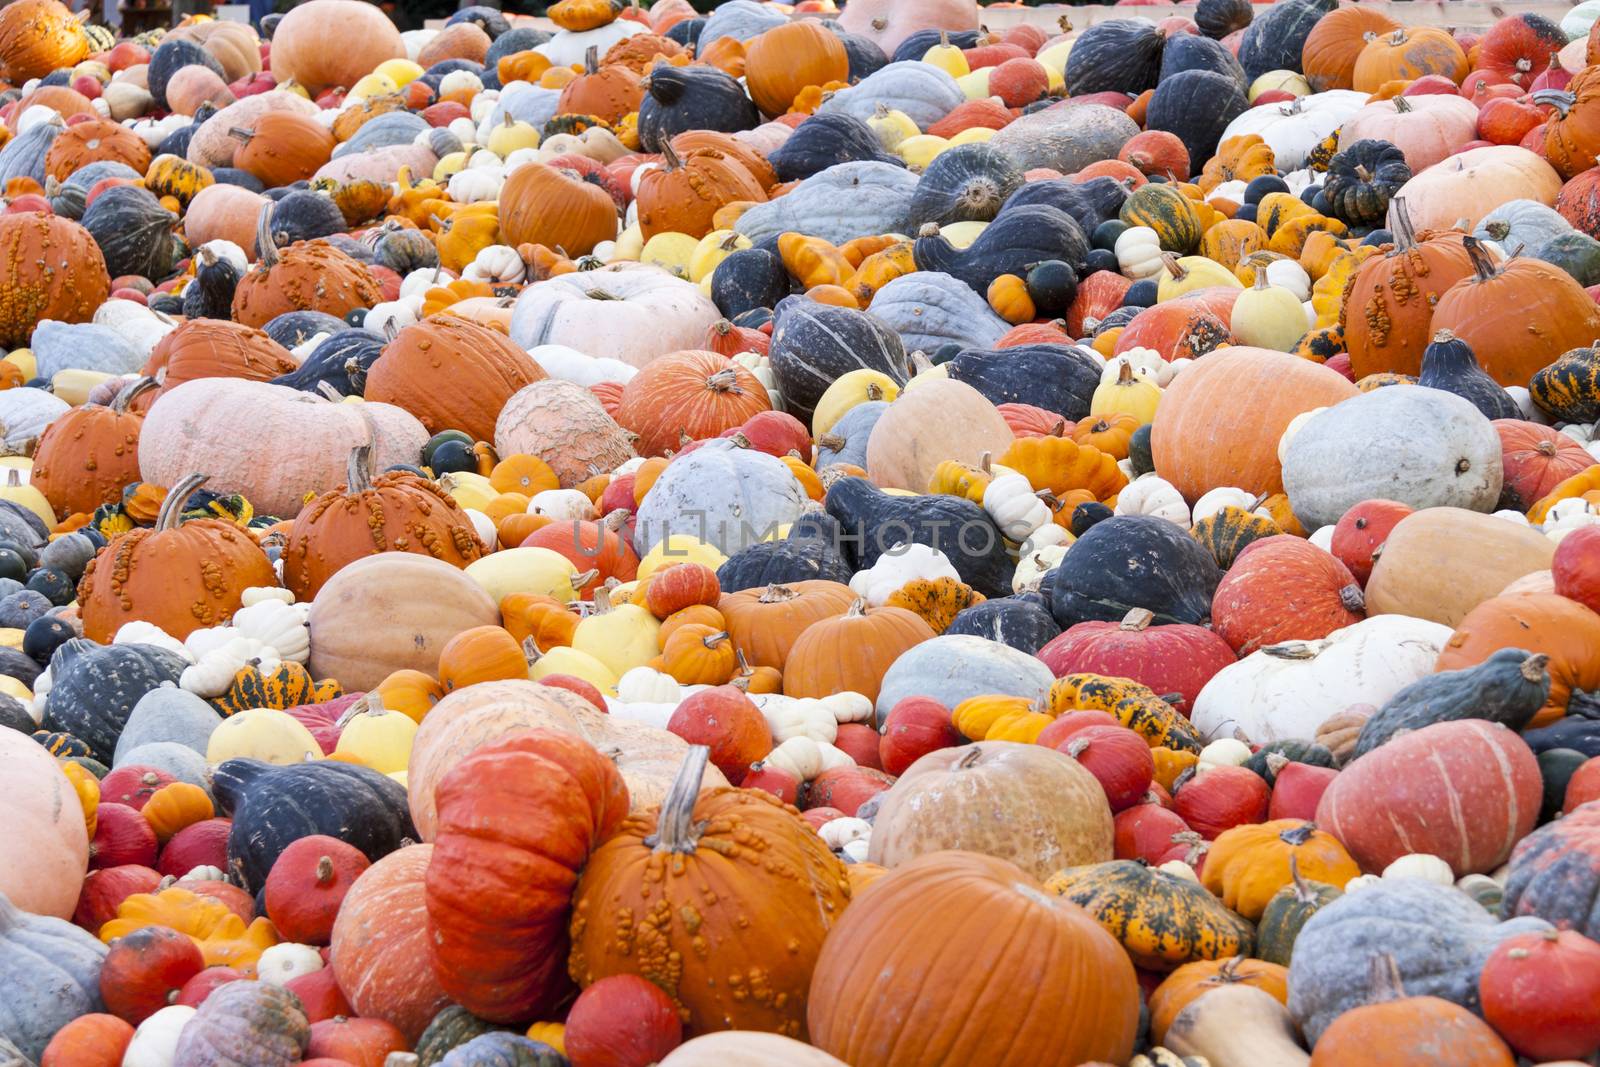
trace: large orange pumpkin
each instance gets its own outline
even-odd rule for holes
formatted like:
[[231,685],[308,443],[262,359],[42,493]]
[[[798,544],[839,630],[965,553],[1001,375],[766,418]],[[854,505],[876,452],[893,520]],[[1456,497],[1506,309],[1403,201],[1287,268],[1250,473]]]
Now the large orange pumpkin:
[[1301,51],[1302,71],[1315,92],[1352,88],[1355,63],[1368,42],[1368,36],[1389,33],[1399,28],[1399,24],[1381,12],[1360,4],[1354,4],[1323,14],[1306,37]]
[[1555,110],[1545,122],[1544,156],[1564,179],[1569,179],[1595,165],[1597,153],[1600,149],[1600,72],[1590,66],[1575,76],[1565,90],[1540,99],[1553,103]]
[[[276,246],[271,229],[272,205],[262,206],[256,232],[258,259],[244,275],[235,289],[232,307],[234,321],[258,328],[281,314],[293,311],[320,311],[342,318],[355,308],[370,308],[383,299],[381,290],[365,266],[324,241],[299,242],[281,250]],[[322,2],[341,2],[345,0],[312,0],[312,4]]]
[[765,190],[779,183],[776,174],[770,162],[756,147],[725,132],[709,130],[693,129],[677,134],[669,144],[682,158],[703,150],[715,151],[742,164]]
[[762,1030],[804,1039],[812,971],[829,930],[846,911],[851,892],[847,869],[790,806],[765,791],[722,788],[700,789],[709,750],[692,746],[661,807],[631,817],[590,857],[573,899],[571,975],[584,988],[614,974],[634,974],[658,984],[677,1004],[687,1037],[718,1030]]
[[1503,467],[1502,505],[1525,511],[1547,495],[1561,482],[1595,465],[1596,459],[1574,438],[1551,427],[1517,419],[1500,419],[1493,423],[1502,445]]
[[609,123],[618,123],[630,113],[638,110],[643,94],[640,73],[621,65],[600,65],[595,46],[586,50],[585,71],[564,86],[557,101],[556,114],[593,115]]
[[129,408],[137,394],[155,388],[155,381],[143,378],[121,390],[109,405],[87,404],[73,408],[52,422],[39,437],[29,483],[42,492],[58,515],[93,512],[98,506],[119,501],[126,486],[141,479],[137,445],[144,415]]
[[750,96],[764,114],[774,117],[789,112],[796,97],[803,89],[849,79],[849,57],[839,37],[814,20],[795,20],[770,29],[745,42],[745,76]]
[[511,396],[523,387],[547,377],[541,367],[506,335],[458,316],[440,315],[401,329],[369,371],[365,393],[366,399],[394,404],[411,412],[432,433],[453,428],[467,433],[477,440],[493,440],[497,416]]
[[[49,319],[71,323],[88,322],[110,293],[110,280],[102,253],[93,237],[77,223],[53,214],[27,212],[0,215],[0,343],[9,348],[26,344],[40,320]],[[29,5],[17,3],[0,10],[0,15]]]
[[1390,208],[1390,227],[1395,235],[1395,245],[1386,255],[1371,257],[1359,266],[1347,287],[1341,313],[1352,370],[1358,380],[1370,374],[1387,372],[1414,375],[1420,373],[1421,357],[1435,331],[1430,326],[1435,303],[1445,290],[1474,272],[1460,233],[1413,232],[1405,199],[1396,198]]
[[662,356],[650,362],[625,385],[616,418],[622,427],[640,436],[634,445],[642,455],[660,455],[680,449],[686,442],[715,437],[742,424],[757,413],[771,409],[767,390],[751,372],[716,352],[691,350]]
[[[1126,1062],[1131,1055],[1140,1008],[1134,969],[1122,947],[1081,908],[1051,895],[1031,876],[1004,860],[967,852],[934,852],[890,871],[867,885],[828,939],[813,978],[808,1013],[812,1043],[856,1067],[917,1067],[937,1063],[981,1063],[989,1067],[1031,1067],[1047,1063]],[[884,981],[887,974],[916,977],[916,981]],[[934,913],[940,921],[936,934],[927,924]]]
[[1468,58],[1447,30],[1425,27],[1400,27],[1391,32],[1372,36],[1358,56],[1351,74],[1355,91],[1374,93],[1386,82],[1397,80],[1412,80],[1431,74],[1442,75],[1457,83],[1468,74]]
[[647,240],[659,233],[676,232],[699,238],[715,229],[714,217],[723,207],[736,202],[765,202],[768,196],[761,184],[739,160],[711,149],[697,150],[682,158],[670,143],[663,146],[664,165],[646,172],[640,180],[637,195],[638,219],[642,234]]
[[42,77],[60,68],[72,67],[88,55],[91,47],[81,21],[60,0],[15,0],[0,9],[0,70],[8,81],[19,84],[30,79]]
[[736,647],[743,652],[750,666],[783,669],[793,646],[811,623],[842,615],[849,610],[855,598],[850,589],[841,583],[824,580],[808,580],[790,584],[748,589],[721,596],[717,608]]
[[1478,665],[1500,649],[1514,648],[1548,655],[1551,684],[1547,701],[1529,726],[1543,727],[1569,713],[1568,703],[1575,690],[1587,693],[1600,689],[1600,616],[1580,603],[1555,594],[1523,593],[1498,596],[1479,604],[1463,618],[1439,655],[1436,670],[1456,670]]
[[875,701],[887,668],[906,650],[937,635],[922,617],[904,608],[889,606],[869,608],[859,599],[843,614],[817,620],[807,627],[792,644],[784,668],[784,694],[793,697],[824,697],[840,692],[858,692]]
[[243,144],[234,152],[234,166],[255,176],[268,188],[278,188],[311,178],[329,160],[336,145],[334,136],[324,123],[294,111],[269,111],[260,115],[249,128],[230,128],[230,135]]
[[[1498,266],[1472,237],[1464,239],[1475,272],[1441,294],[1433,311],[1431,332],[1447,329],[1471,347],[1483,369],[1503,386],[1526,386],[1531,377],[1570,349],[1588,345],[1600,336],[1600,307],[1566,270],[1538,259],[1518,256]],[[1517,309],[1514,315],[1505,314],[1508,307]]]
[[390,58],[405,58],[408,52],[396,26],[378,7],[355,0],[309,0],[290,9],[273,32],[270,61],[272,73],[279,84],[292,80],[314,95],[329,87],[353,86],[362,77]]
[[222,377],[266,381],[294,371],[299,365],[288,351],[260,329],[227,320],[198,318],[185,322],[164,336],[152,351],[142,373],[149,376],[161,376],[164,392],[196,379]]
[[616,238],[618,223],[617,205],[601,185],[570,169],[553,167],[540,163],[528,163],[514,169],[500,191],[498,215],[502,240],[513,247],[527,243],[562,249],[570,256],[588,255],[596,244]]
[[441,779],[435,795],[439,824],[425,886],[435,971],[453,1000],[485,1019],[507,1023],[548,1016],[570,992],[566,971],[568,914],[578,876],[593,848],[619,825],[628,813],[628,792],[614,764],[581,738],[551,731],[530,729],[477,749]]
[[1164,394],[1153,424],[1151,442],[1156,471],[1192,501],[1214,488],[1235,486],[1260,495],[1283,492],[1277,445],[1290,421],[1298,414],[1357,395],[1356,387],[1332,369],[1282,352],[1239,346],[1211,353],[1178,376]]

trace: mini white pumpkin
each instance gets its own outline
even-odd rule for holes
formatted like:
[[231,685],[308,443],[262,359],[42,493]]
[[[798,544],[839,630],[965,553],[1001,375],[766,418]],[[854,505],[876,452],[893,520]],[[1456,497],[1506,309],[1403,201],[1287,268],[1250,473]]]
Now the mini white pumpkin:
[[839,851],[852,842],[870,839],[872,828],[870,823],[858,817],[845,816],[829,820],[818,830],[818,834],[829,848],[835,851]]
[[809,781],[825,770],[854,766],[854,761],[845,753],[831,744],[817,741],[803,736],[796,736],[782,742],[767,755],[764,762],[778,769],[786,771],[802,782]]
[[1325,405],[1299,413],[1291,419],[1280,437],[1277,447],[1277,455],[1281,465],[1284,460],[1290,443],[1294,435],[1300,431],[1312,417],[1325,410]]
[[1052,521],[1052,514],[1049,507],[1040,497],[1026,477],[1020,474],[1009,474],[993,478],[985,489],[983,500],[984,509],[1000,528],[1005,537],[1014,542],[1026,540],[1033,532]]
[[1135,281],[1155,277],[1163,271],[1162,252],[1159,235],[1151,227],[1133,226],[1124,231],[1115,241],[1114,248],[1120,271],[1124,276]]
[[112,644],[141,644],[150,645],[181,656],[192,664],[196,658],[182,642],[173,637],[154,624],[144,621],[130,621],[119,628],[112,640]]
[[1200,752],[1196,766],[1197,773],[1223,766],[1239,766],[1245,763],[1252,754],[1250,747],[1241,741],[1233,738],[1219,738],[1206,745]]
[[654,703],[677,704],[682,698],[682,686],[668,674],[646,666],[631,668],[619,678],[616,687],[618,699],[625,703]]
[[543,490],[531,498],[526,510],[528,514],[549,516],[558,521],[570,519],[585,520],[595,518],[593,503],[582,491],[574,489]]
[[1073,539],[1071,533],[1063,527],[1053,522],[1040,527],[1022,543],[1018,550],[1019,560],[1046,547],[1070,544]]
[[175,1004],[161,1008],[139,1024],[121,1060],[121,1067],[172,1067],[179,1038],[184,1028],[196,1013],[197,1009],[186,1005]]
[[477,94],[483,91],[483,81],[472,71],[458,69],[450,72],[441,79],[438,91],[439,97],[446,98],[464,93]]
[[1320,527],[1307,538],[1310,543],[1332,554],[1332,542],[1337,526],[1329,525]]
[[1025,555],[1019,556],[1012,583],[1013,592],[1038,591],[1045,576],[1058,566],[1069,550],[1071,543],[1061,543],[1041,547]]
[[1211,490],[1199,498],[1194,505],[1191,518],[1192,523],[1197,523],[1218,513],[1225,507],[1231,506],[1248,511],[1255,505],[1257,497],[1244,489],[1233,487],[1220,487]]
[[638,373],[638,368],[618,360],[607,357],[593,357],[567,345],[539,345],[529,350],[530,355],[550,377],[573,382],[586,388],[604,382],[627,382]]
[[292,605],[279,600],[268,599],[240,609],[233,616],[231,624],[244,638],[256,640],[276,652],[280,660],[305,663],[309,656],[310,642],[308,625],[309,605]]
[[476,153],[467,166],[451,175],[447,187],[450,198],[458,203],[472,203],[496,200],[504,183],[504,171],[496,159],[486,166],[477,166],[472,163],[481,153]]
[[401,296],[398,300],[380,302],[372,307],[363,318],[363,328],[384,337],[391,327],[396,332],[420,321],[420,313],[424,298],[421,293]]
[[321,970],[324,965],[320,952],[313,946],[289,942],[283,942],[263,950],[257,962],[258,979],[264,983],[281,987],[294,979]]
[[865,598],[869,606],[877,607],[885,603],[889,597],[913,580],[922,579],[932,580],[945,577],[960,581],[960,574],[940,550],[918,543],[900,543],[881,555],[871,568],[857,572],[850,580],[850,588],[857,596]]
[[1455,882],[1455,875],[1449,864],[1438,856],[1421,853],[1412,853],[1400,857],[1388,864],[1381,873],[1383,879],[1402,878],[1414,878],[1432,882],[1440,885],[1453,886]]
[[526,264],[514,248],[507,245],[491,245],[481,250],[463,272],[463,278],[497,284],[514,284],[522,282],[526,275]]
[[1181,493],[1172,484],[1152,472],[1137,478],[1120,491],[1114,513],[1120,515],[1147,515],[1162,518],[1187,528],[1192,525],[1190,508]]
[[838,723],[832,711],[816,699],[787,697],[780,694],[764,694],[750,697],[763,714],[774,742],[779,744],[792,738],[803,737],[818,742],[832,743],[836,737]]

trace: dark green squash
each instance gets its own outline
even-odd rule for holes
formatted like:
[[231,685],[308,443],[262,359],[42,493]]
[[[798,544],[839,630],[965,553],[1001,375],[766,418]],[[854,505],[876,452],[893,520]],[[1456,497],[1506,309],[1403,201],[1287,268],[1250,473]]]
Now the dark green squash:
[[[940,44],[942,31],[935,29],[922,29],[911,34],[900,43],[891,57],[891,62],[920,61],[930,48]],[[947,37],[950,44],[962,49],[969,49],[977,46],[982,33],[976,30],[949,31]]]
[[1060,634],[1061,630],[1050,613],[1048,604],[1041,594],[1031,591],[988,600],[962,610],[944,631],[946,635],[972,635],[1000,643],[1032,655]]
[[1087,501],[1074,506],[1069,521],[1069,530],[1075,538],[1081,536],[1095,525],[1114,516],[1114,511],[1105,505],[1095,501]]
[[1100,92],[1119,92],[1133,97],[1156,85],[1160,76],[1162,53],[1167,39],[1153,21],[1147,19],[1121,18],[1093,23],[1080,34],[1069,53],[1064,74],[1067,96],[1078,96]]
[[1501,918],[1536,916],[1563,929],[1572,929],[1592,939],[1600,936],[1600,803],[1591,802],[1534,831],[1517,844],[1512,853],[1500,910]]
[[965,221],[989,221],[997,216],[1008,199],[1024,182],[1023,173],[1006,154],[985,143],[969,143],[950,148],[936,156],[921,176],[911,202],[910,223],[913,233],[926,224],[945,225]]
[[829,580],[847,585],[853,572],[839,553],[840,533],[838,522],[821,509],[806,512],[792,524],[786,537],[779,540],[757,542],[747,546],[728,558],[717,570],[718,582],[724,593],[815,579]]
[[1146,423],[1137,429],[1130,439],[1128,458],[1135,477],[1154,472],[1155,468],[1151,448],[1151,423]]
[[118,737],[138,699],[166,682],[176,685],[188,662],[177,654],[148,645],[126,644],[103,646],[82,638],[68,641],[56,650],[50,664],[52,683],[46,697],[42,725],[46,730],[66,732],[87,741],[94,756],[103,762],[112,758]]
[[1536,372],[1530,380],[1529,389],[1535,404],[1553,420],[1560,422],[1590,423],[1600,419],[1600,347],[1583,347],[1568,351],[1550,365]]
[[1260,18],[1254,19],[1246,29],[1240,42],[1238,57],[1248,79],[1252,81],[1268,71],[1287,70],[1302,73],[1301,57],[1305,40],[1322,16],[1338,8],[1337,0],[1282,0],[1265,8]]
[[1520,732],[1546,702],[1550,691],[1549,656],[1512,648],[1499,650],[1477,666],[1429,675],[1402,689],[1365,722],[1351,757],[1356,759],[1385,743],[1401,731],[1416,730],[1439,723],[1467,719],[1484,719]]
[[948,494],[905,497],[888,495],[863,477],[844,477],[830,487],[825,501],[827,510],[840,524],[842,553],[854,571],[870,568],[879,558],[904,542],[924,544],[943,552],[964,582],[990,598],[1010,595],[1014,564],[1006,550],[1003,534],[980,505]]
[[853,84],[880,70],[891,61],[878,44],[872,39],[845,31],[834,20],[825,20],[824,24],[844,45],[848,61],[848,80]]
[[1590,757],[1574,749],[1556,748],[1537,753],[1537,760],[1543,785],[1543,802],[1541,807],[1540,822],[1549,822],[1562,812],[1568,785],[1572,776]]
[[161,281],[171,274],[184,246],[174,231],[179,221],[177,216],[163,207],[150,191],[136,186],[116,186],[101,191],[86,210],[81,221],[100,247],[109,274],[142,276],[153,281]]
[[1547,241],[1539,249],[1524,250],[1526,254],[1559,267],[1573,277],[1581,286],[1588,287],[1600,283],[1600,242],[1587,234],[1575,230],[1570,232],[1559,234]]
[[1242,88],[1246,87],[1242,68],[1231,51],[1219,41],[1206,36],[1189,33],[1173,34],[1167,40],[1162,55],[1160,81],[1164,82],[1182,72],[1193,70],[1207,70],[1231,78]]
[[167,86],[172,77],[182,68],[193,65],[199,65],[211,70],[225,83],[229,80],[219,62],[201,46],[191,40],[179,38],[168,38],[156,47],[151,55],[146,74],[148,89],[160,109],[169,110],[171,106],[165,95]]
[[754,309],[772,309],[792,291],[793,281],[777,255],[763,248],[749,248],[735,251],[723,259],[716,267],[712,276],[711,297],[720,312],[731,321]]
[[387,344],[384,338],[362,329],[344,329],[327,337],[317,345],[296,370],[273,380],[273,384],[282,385],[308,392],[322,394],[325,386],[344,396],[362,396],[367,375]]
[[436,246],[422,230],[386,223],[367,237],[375,264],[389,268],[403,277],[414,270],[436,268],[440,263]]
[[491,1031],[454,1048],[439,1061],[439,1067],[571,1067],[567,1058],[548,1045],[516,1034],[500,1031]]
[[1363,139],[1334,154],[1330,160],[1323,191],[1335,217],[1352,226],[1377,226],[1385,221],[1391,199],[1412,176],[1402,151],[1390,142],[1374,139]]
[[1034,265],[1027,273],[1025,280],[1029,296],[1040,316],[1064,315],[1077,295],[1077,274],[1072,265],[1059,260],[1047,260]]
[[446,26],[469,22],[479,27],[493,41],[510,30],[511,26],[505,14],[497,9],[480,5],[474,5],[457,10],[445,22]]
[[56,616],[48,615],[35,620],[25,628],[22,647],[25,654],[36,663],[47,663],[55,650],[67,641],[80,636],[78,632],[71,624]]
[[836,165],[849,162],[872,161],[905,166],[900,158],[887,152],[873,130],[858,118],[838,112],[817,113],[804,120],[778,148],[767,155],[780,180],[785,182],[805,179]]
[[236,185],[258,193],[265,193],[265,185],[260,179],[246,171],[230,167],[218,167],[211,170],[213,181],[217,184]]
[[296,348],[319,334],[333,334],[351,329],[342,319],[322,312],[312,311],[295,311],[276,316],[263,326],[263,330],[275,341],[287,348]]
[[252,759],[230,759],[214,768],[212,785],[220,812],[233,819],[228,848],[230,871],[250,893],[259,890],[278,855],[295,840],[317,834],[333,836],[357,848],[373,861],[419,838],[409,815],[405,787],[383,774],[366,767],[328,760],[279,767]]
[[1289,739],[1264,744],[1242,765],[1265,780],[1270,787],[1275,785],[1278,772],[1289,763],[1298,763],[1333,769],[1336,765],[1332,752],[1325,746],[1313,741]]
[[679,133],[692,129],[705,129],[731,133],[754,128],[762,122],[758,110],[739,82],[720,70],[710,66],[673,67],[663,64],[653,69],[641,82],[646,92],[638,110],[638,129],[641,146],[646,152],[662,152],[662,146]]
[[1191,69],[1164,78],[1149,101],[1146,118],[1146,129],[1170,132],[1182,140],[1195,166],[1214,155],[1222,133],[1233,120],[1250,106],[1240,82],[1231,75],[1207,69]]
[[459,1005],[450,1004],[435,1015],[418,1039],[413,1050],[419,1060],[419,1067],[433,1067],[452,1050],[483,1034],[495,1032],[496,1026],[478,1017]]
[[[1009,197],[1002,208],[1002,212],[1015,207],[1038,205],[1054,207],[1072,217],[1086,234],[1098,234],[1101,226],[1108,222],[1118,220],[1121,208],[1130,193],[1123,183],[1109,177],[1097,177],[1081,183],[1066,179],[1050,179],[1026,182]],[[1102,245],[1096,242],[1096,247],[1113,248],[1114,236],[1112,242]]]
[[1342,890],[1332,885],[1303,879],[1299,874],[1297,858],[1290,856],[1292,880],[1270,898],[1257,924],[1256,957],[1286,967],[1290,965],[1296,939],[1307,921],[1319,910],[1342,896]]
[[1060,564],[1044,579],[1049,583],[1053,614],[1063,629],[1084,621],[1121,621],[1130,611],[1141,608],[1152,612],[1155,622],[1205,624],[1210,618],[1211,600],[1223,574],[1209,552],[1176,523],[1150,516],[1118,516],[1097,524],[1075,542]]
[[52,208],[57,215],[76,220],[80,219],[86,207],[87,193],[98,182],[107,178],[141,179],[142,175],[126,164],[119,161],[109,160],[100,160],[89,163],[75,171],[58,185],[52,178],[46,185]]
[[1194,20],[1201,33],[1207,37],[1219,40],[1250,25],[1253,18],[1253,9],[1249,0],[1199,0],[1194,15]]
[[1094,391],[1099,385],[1100,369],[1091,357],[1075,346],[1051,344],[1034,344],[1002,349],[966,349],[945,364],[949,377],[971,386],[992,403],[1027,403],[1074,421],[1087,417]]
[[1469,401],[1488,419],[1519,419],[1523,416],[1514,399],[1489,375],[1482,369],[1471,347],[1448,330],[1440,330],[1424,350],[1418,384],[1457,395]]
[[241,273],[231,260],[215,255],[208,247],[197,249],[195,275],[183,292],[185,319],[207,318],[229,320],[232,316],[232,301]]
[[343,214],[331,198],[321,193],[308,190],[295,190],[278,201],[272,209],[270,228],[274,244],[281,249],[298,242],[339,234],[347,228]]
[[55,606],[46,595],[34,589],[26,588],[7,595],[0,603],[0,627],[19,629],[24,629],[37,619],[43,617]]
[[818,400],[833,382],[849,371],[868,369],[882,372],[902,386],[908,379],[909,364],[900,336],[879,319],[863,311],[819,303],[802,296],[786,297],[777,304],[768,355],[773,374],[790,412],[803,421],[809,421]]
[[958,249],[943,236],[936,233],[918,237],[913,245],[913,257],[918,270],[943,272],[962,281],[983,297],[994,279],[1005,274],[1025,275],[1032,265],[1047,260],[1061,260],[1080,268],[1090,248],[1083,230],[1073,218],[1056,208],[1042,205],[1028,205],[1003,209],[968,248]]
[[48,663],[49,659],[37,660],[22,650],[6,646],[0,648],[0,674],[14,678],[30,689],[34,688],[36,680],[42,669],[42,665]]
[[0,728],[6,728],[31,735],[36,731],[37,726],[28,710],[19,700],[6,694],[0,694]]

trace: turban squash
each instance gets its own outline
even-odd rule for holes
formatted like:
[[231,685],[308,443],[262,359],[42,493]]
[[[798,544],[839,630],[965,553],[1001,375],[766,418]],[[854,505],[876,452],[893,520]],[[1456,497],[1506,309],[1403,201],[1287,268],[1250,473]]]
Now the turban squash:
[[691,747],[661,807],[629,818],[589,858],[573,899],[569,972],[583,988],[613,974],[634,973],[662,987],[678,1006],[686,1037],[724,1029],[762,1030],[804,1039],[812,973],[827,934],[843,913],[852,893],[846,868],[788,805],[766,792],[718,788],[699,791],[709,749]]

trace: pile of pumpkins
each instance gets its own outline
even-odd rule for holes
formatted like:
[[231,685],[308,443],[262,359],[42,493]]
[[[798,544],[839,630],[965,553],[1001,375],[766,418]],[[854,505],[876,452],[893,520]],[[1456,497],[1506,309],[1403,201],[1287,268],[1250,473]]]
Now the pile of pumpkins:
[[653,2],[559,0],[540,24],[477,6],[407,34],[358,0],[310,0],[256,27],[202,17],[126,40],[48,0],[0,7],[0,781],[0,1062],[53,1067],[646,1067],[1208,1067],[1596,1064],[1600,1032],[1600,0],[1449,33],[1334,0],[1201,0],[1170,19],[1102,18],[1084,29],[1012,11],[996,33],[972,0]]

